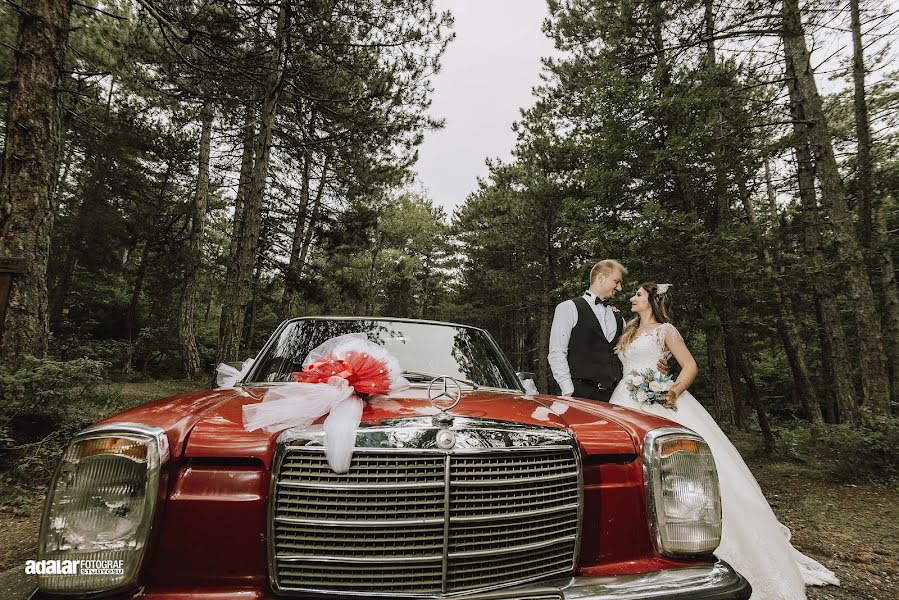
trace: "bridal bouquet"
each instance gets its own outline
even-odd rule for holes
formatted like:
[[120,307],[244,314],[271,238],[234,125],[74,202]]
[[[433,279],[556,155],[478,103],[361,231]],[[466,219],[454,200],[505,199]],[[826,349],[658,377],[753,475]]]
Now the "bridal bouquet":
[[[671,377],[664,375],[652,369],[645,369],[639,372],[633,371],[624,379],[632,400],[644,405],[659,404],[664,404],[667,398],[667,393],[674,383]],[[671,408],[676,411],[676,406]]]
[[269,390],[262,402],[243,406],[244,428],[248,431],[259,429],[274,431],[295,427],[307,427],[320,417],[328,415],[324,423],[326,456],[333,471],[343,473],[348,472],[353,452],[356,430],[360,423],[365,398],[373,394],[386,394],[409,387],[409,382],[402,377],[399,362],[382,347],[367,340],[364,334],[349,334],[330,339],[310,352],[303,364],[303,371],[292,373],[293,381]]

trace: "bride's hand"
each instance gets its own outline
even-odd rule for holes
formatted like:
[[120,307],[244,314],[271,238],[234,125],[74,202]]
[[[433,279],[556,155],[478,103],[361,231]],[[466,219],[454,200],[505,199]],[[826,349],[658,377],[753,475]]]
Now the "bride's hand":
[[665,403],[664,401],[663,405],[667,408],[672,409],[676,409],[676,402],[678,394],[673,388],[667,392]]

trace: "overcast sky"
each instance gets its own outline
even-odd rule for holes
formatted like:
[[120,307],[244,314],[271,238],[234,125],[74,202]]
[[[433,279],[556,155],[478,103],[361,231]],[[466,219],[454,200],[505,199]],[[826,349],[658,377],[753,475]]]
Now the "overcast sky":
[[[531,89],[540,82],[541,58],[555,53],[552,43],[541,32],[542,21],[548,16],[546,0],[434,0],[439,10],[449,10],[454,16],[456,37],[443,55],[441,72],[433,79],[434,92],[431,114],[446,120],[444,129],[427,133],[417,163],[418,182],[436,204],[445,208],[448,217],[477,186],[477,178],[488,175],[484,160],[491,158],[509,159],[516,138],[510,127],[520,116],[520,110],[533,104]],[[813,36],[813,56],[819,88],[826,94],[848,87],[847,79],[828,80],[843,59],[851,55],[851,39],[848,32],[848,10],[844,10]],[[863,34],[867,36],[873,23],[880,33],[899,29],[899,15],[896,11],[897,0],[883,0],[873,11],[892,15],[885,20],[864,18]],[[880,79],[884,71],[895,68],[899,50],[894,50],[881,58],[880,69],[868,76],[869,85]],[[874,56],[879,43],[865,51]]]
[[477,187],[477,177],[487,175],[485,160],[489,158],[509,159],[516,137],[510,128],[520,115],[520,109],[532,105],[531,88],[540,82],[541,57],[553,54],[553,45],[541,32],[541,25],[547,14],[546,0],[435,0],[438,9],[451,11],[454,16],[456,37],[443,55],[441,72],[433,79],[434,92],[431,114],[446,120],[444,129],[428,133],[420,150],[420,158],[416,166],[419,181],[437,205],[444,206],[448,215]]

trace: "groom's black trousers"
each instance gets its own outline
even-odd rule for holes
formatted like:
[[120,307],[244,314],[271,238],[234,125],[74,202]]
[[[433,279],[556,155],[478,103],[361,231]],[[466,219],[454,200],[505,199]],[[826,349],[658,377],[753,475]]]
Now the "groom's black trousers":
[[574,391],[572,395],[576,397],[605,402],[609,401],[612,395],[613,389],[600,389],[597,383],[593,381],[581,379],[573,379]]

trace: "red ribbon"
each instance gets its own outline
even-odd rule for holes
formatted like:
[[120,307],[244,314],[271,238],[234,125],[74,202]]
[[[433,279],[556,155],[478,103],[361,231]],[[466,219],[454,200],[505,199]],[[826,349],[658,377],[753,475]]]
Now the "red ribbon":
[[343,360],[330,355],[307,365],[303,371],[291,373],[295,381],[302,383],[326,383],[330,377],[339,377],[345,379],[354,389],[358,394],[385,394],[389,392],[391,385],[389,370],[386,363],[376,359],[366,353],[349,351]]

